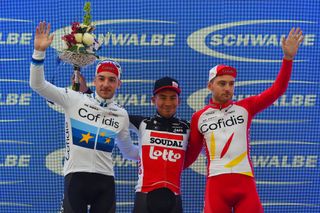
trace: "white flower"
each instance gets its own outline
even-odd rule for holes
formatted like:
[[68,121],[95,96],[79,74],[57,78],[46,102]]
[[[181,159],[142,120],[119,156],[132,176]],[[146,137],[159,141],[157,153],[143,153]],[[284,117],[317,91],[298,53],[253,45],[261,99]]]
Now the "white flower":
[[76,42],[78,43],[82,43],[83,39],[83,34],[81,33],[78,33],[74,34]]
[[92,45],[94,41],[94,36],[92,34],[88,33],[84,33],[83,36],[83,43],[88,46]]

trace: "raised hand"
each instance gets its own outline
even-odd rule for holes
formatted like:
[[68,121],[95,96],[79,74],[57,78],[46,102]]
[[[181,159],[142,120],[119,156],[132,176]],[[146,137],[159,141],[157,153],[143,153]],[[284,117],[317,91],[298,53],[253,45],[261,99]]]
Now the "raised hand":
[[287,37],[282,40],[282,49],[284,54],[284,58],[290,60],[292,60],[295,56],[298,50],[300,45],[305,37],[302,34],[302,30],[301,32],[300,28],[294,29],[296,28],[292,28]]
[[53,40],[54,35],[49,35],[51,26],[50,23],[46,24],[46,22],[40,22],[36,29],[36,32],[34,42],[34,46],[35,50],[44,51],[50,46]]

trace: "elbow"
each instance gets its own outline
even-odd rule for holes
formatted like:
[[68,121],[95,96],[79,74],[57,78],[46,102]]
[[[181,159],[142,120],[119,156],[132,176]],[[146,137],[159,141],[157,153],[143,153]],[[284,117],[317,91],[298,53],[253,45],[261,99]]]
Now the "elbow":
[[134,147],[134,148],[126,152],[122,152],[123,158],[130,160],[138,161],[139,159],[139,154],[138,147]]
[[41,85],[38,83],[34,81],[30,80],[29,82],[29,86],[30,86],[32,90],[37,91],[39,91],[42,85]]
[[37,87],[35,83],[30,79],[29,82],[29,86],[34,90],[36,90]]

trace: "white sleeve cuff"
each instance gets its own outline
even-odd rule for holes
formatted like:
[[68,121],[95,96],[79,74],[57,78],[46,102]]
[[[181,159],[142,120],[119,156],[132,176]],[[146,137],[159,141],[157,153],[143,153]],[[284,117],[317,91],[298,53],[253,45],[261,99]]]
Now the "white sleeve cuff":
[[34,59],[39,60],[43,60],[45,57],[45,51],[34,50],[32,57]]

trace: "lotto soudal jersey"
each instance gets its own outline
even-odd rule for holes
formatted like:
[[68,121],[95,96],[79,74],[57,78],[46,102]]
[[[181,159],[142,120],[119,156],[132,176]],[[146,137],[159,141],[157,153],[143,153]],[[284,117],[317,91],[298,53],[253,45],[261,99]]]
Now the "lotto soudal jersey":
[[250,176],[254,176],[252,163],[250,159],[249,148],[249,132],[251,123],[254,116],[259,112],[269,106],[285,92],[290,78],[292,66],[292,61],[283,60],[282,66],[277,78],[273,85],[259,95],[249,97],[237,102],[230,101],[222,105],[210,101],[210,103],[202,109],[198,111],[192,116],[190,138],[185,165],[186,167],[193,163],[201,150],[203,144],[205,145],[208,162],[208,176],[212,176],[229,173],[238,173]]
[[136,189],[137,192],[148,192],[163,187],[167,187],[176,194],[180,194],[180,179],[183,168],[185,153],[187,147],[189,132],[189,123],[174,117],[167,119],[158,114],[150,118],[144,118],[137,116],[130,116],[130,122],[134,124],[138,130],[140,151],[139,173],[139,177]]
[[64,175],[74,172],[90,172],[114,176],[111,154],[116,141],[120,150],[126,158],[138,160],[138,148],[132,144],[129,131],[129,119],[126,110],[114,103],[112,99],[108,100],[104,100],[95,94],[84,94],[65,88],[56,87],[45,80],[43,64],[44,52],[35,51],[31,65],[30,80],[30,84],[33,89],[42,96],[51,101],[63,107],[65,114],[65,135],[66,143],[64,169]]

